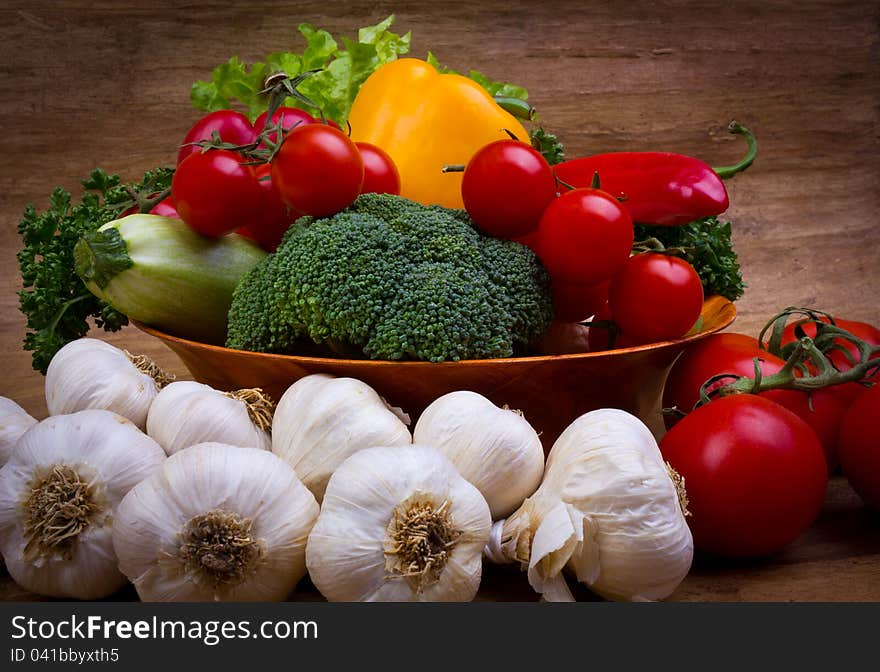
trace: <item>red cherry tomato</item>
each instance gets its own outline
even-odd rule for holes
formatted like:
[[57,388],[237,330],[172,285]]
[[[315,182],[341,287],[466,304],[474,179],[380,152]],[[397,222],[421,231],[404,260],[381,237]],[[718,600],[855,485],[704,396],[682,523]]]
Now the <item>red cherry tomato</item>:
[[285,204],[271,180],[271,166],[267,164],[261,164],[255,168],[256,179],[262,193],[261,211],[258,217],[254,218],[251,224],[241,228],[236,232],[255,241],[266,251],[274,251],[278,246],[284,234],[299,215]]
[[[301,125],[318,123],[320,122],[307,112],[298,108],[282,106],[277,109],[272,117],[272,121],[275,125],[280,121],[282,128],[286,131]],[[254,127],[255,135],[259,135],[265,130],[268,114],[268,110],[257,117],[254,123]],[[277,133],[270,133],[268,137],[271,142],[277,142]]]
[[593,285],[585,285],[555,281],[552,284],[554,320],[562,322],[581,322],[591,317],[607,303],[609,283],[603,282]]
[[[663,406],[667,408],[675,407],[686,413],[690,412],[698,401],[701,386],[710,379],[721,374],[732,374],[730,378],[717,381],[706,389],[710,392],[742,376],[755,377],[754,359],[758,358],[763,376],[768,376],[778,372],[784,365],[784,360],[761,349],[756,338],[736,333],[720,333],[710,335],[689,347],[677,360],[668,374],[664,389]],[[841,385],[813,391],[811,395],[793,390],[774,390],[761,393],[760,396],[773,400],[796,414],[813,429],[821,443],[829,469],[837,464],[836,447],[837,435],[842,417],[847,407],[848,398]],[[664,417],[668,428],[680,420],[672,414]]]
[[172,196],[174,205],[184,222],[198,233],[211,237],[220,236],[250,224],[260,214],[263,198],[254,170],[240,154],[226,150],[211,150],[190,155],[178,167],[172,180]]
[[693,327],[700,315],[704,298],[702,283],[698,274],[688,262],[680,258],[654,253],[631,256],[612,280],[609,289],[609,303],[614,321],[628,338],[638,343],[649,343],[680,338]]
[[827,484],[827,467],[815,433],[795,414],[772,401],[755,395],[735,395],[715,400],[691,413],[665,435],[660,444],[662,455],[684,479],[691,514],[688,518],[696,548],[724,556],[755,557],[776,553],[800,536],[815,520],[823,505]]
[[364,142],[355,142],[364,165],[364,178],[360,193],[385,193],[399,195],[401,187],[399,172],[392,158],[380,147]]
[[349,206],[359,194],[364,177],[364,164],[356,145],[340,130],[324,124],[310,124],[296,127],[288,134],[271,163],[271,177],[285,203],[296,210],[305,214],[320,217],[330,216]]
[[537,253],[553,279],[580,284],[596,284],[610,279],[623,265],[629,257],[633,241],[633,225],[628,213],[613,196],[602,191],[589,188],[570,190],[552,201],[544,212],[538,228]]
[[842,470],[852,486],[868,507],[880,510],[880,434],[875,423],[880,414],[880,385],[861,392],[851,404],[842,420],[838,441],[838,454]]
[[199,146],[191,144],[204,140],[211,140],[213,132],[217,131],[222,141],[238,145],[244,145],[252,143],[256,136],[253,126],[246,116],[239,112],[228,110],[220,110],[205,115],[194,124],[186,135],[179,149],[177,161],[178,166],[186,157],[203,150]]
[[557,197],[557,186],[553,170],[541,154],[529,145],[516,140],[506,139],[489,143],[478,150],[468,162],[462,180],[461,191],[464,207],[475,224],[486,234],[501,238],[513,239],[523,236],[536,229],[547,206]]

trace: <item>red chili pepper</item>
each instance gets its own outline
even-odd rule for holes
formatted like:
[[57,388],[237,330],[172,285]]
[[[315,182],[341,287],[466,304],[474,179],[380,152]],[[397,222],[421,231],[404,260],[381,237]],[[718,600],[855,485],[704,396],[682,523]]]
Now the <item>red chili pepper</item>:
[[750,166],[757,152],[757,144],[750,130],[733,121],[728,128],[733,133],[744,135],[748,143],[748,154],[735,165],[713,168],[697,158],[666,152],[616,152],[593,155],[564,162],[553,167],[557,178],[564,186],[579,187],[591,187],[597,173],[601,189],[621,199],[623,205],[636,223],[671,226],[679,225],[724,212],[729,204],[728,194],[723,181]]

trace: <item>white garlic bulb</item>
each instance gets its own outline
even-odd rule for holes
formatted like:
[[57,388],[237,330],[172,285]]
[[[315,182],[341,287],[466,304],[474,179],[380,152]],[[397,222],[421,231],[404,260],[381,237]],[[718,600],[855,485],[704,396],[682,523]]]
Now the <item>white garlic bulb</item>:
[[550,451],[541,487],[509,519],[496,523],[486,555],[493,560],[519,561],[527,571],[531,586],[549,600],[573,599],[562,572],[565,567],[594,592],[609,599],[640,601],[662,599],[670,595],[687,575],[693,558],[693,540],[686,521],[683,504],[686,500],[681,483],[663,460],[653,434],[638,418],[619,409],[600,409],[580,416],[563,432]]
[[154,400],[148,414],[146,427],[147,433],[159,443],[169,456],[196,443],[215,442],[245,447],[252,447],[267,450],[271,448],[270,430],[273,404],[260,390],[254,389],[224,392],[194,381],[178,381],[165,386]]
[[16,443],[23,433],[38,422],[29,414],[18,404],[12,400],[4,397],[0,397],[0,466],[1,468],[8,460]]
[[82,338],[64,345],[54,356],[47,369],[45,381],[45,393],[49,415],[68,414],[87,409],[102,409],[112,411],[129,419],[142,430],[146,427],[147,414],[151,404],[161,388],[173,379],[145,356],[136,356],[98,339]]
[[413,433],[414,443],[434,446],[446,455],[462,475],[482,493],[490,507],[492,518],[496,519],[512,513],[540,484],[544,467],[544,451],[538,434],[520,413],[504,408],[500,408],[482,395],[469,391],[457,391],[442,396],[429,405],[420,416]]
[[391,407],[368,385],[356,379],[322,374],[314,374],[302,378],[288,388],[279,401],[274,414],[272,426],[272,451],[290,464],[303,482],[321,502],[329,478],[338,465],[353,453],[367,447],[411,444],[412,438],[408,428],[409,418],[399,409]]
[[482,571],[481,554],[489,534],[491,522],[488,506],[479,491],[462,477],[448,459],[434,447],[411,445],[365,448],[346,459],[330,477],[318,520],[309,536],[306,559],[309,574],[316,587],[329,601],[471,601],[478,590]]
[[305,547],[308,534],[318,515],[319,505],[288,465],[269,451],[214,443],[204,443],[186,448],[168,458],[158,472],[132,489],[119,506],[113,526],[113,540],[121,571],[131,579],[143,601],[279,601],[285,599],[305,573]]
[[36,424],[21,437],[9,461],[0,470],[0,545],[9,573],[17,583],[28,590],[47,596],[99,600],[124,586],[126,579],[119,571],[112,545],[111,526],[117,507],[125,494],[140,481],[154,473],[166,458],[160,446],[125,418],[105,410],[85,410],[73,414],[52,416]]

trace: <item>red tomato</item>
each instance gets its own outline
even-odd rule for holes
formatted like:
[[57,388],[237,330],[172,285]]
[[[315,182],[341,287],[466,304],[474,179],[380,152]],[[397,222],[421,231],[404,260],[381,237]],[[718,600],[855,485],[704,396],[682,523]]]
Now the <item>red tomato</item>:
[[272,182],[270,172],[272,167],[268,164],[262,164],[255,168],[256,177],[262,193],[261,213],[247,226],[240,228],[237,232],[255,241],[266,251],[274,251],[278,246],[284,234],[299,214],[292,210],[283,202],[279,193]]
[[562,322],[581,322],[591,317],[607,303],[609,282],[604,282],[593,285],[583,285],[554,280],[552,284],[554,315],[554,320]]
[[364,176],[364,164],[356,145],[340,130],[324,124],[312,124],[297,127],[290,131],[271,163],[271,177],[285,203],[299,212],[319,217],[331,216],[349,206],[359,195]]
[[[723,374],[733,374],[730,378],[717,381],[706,390],[710,392],[743,376],[754,377],[754,358],[759,358],[762,375],[767,376],[778,372],[784,365],[784,360],[759,348],[757,339],[747,335],[735,333],[721,333],[710,335],[689,347],[674,364],[666,380],[662,406],[669,408],[675,407],[688,414],[698,401],[700,387],[712,377]],[[814,430],[821,443],[829,468],[834,467],[837,462],[835,445],[840,422],[849,399],[839,386],[814,390],[810,398],[806,393],[792,390],[776,390],[764,392],[759,395],[775,401],[796,414]],[[667,427],[671,427],[680,419],[670,415],[665,417]]]
[[[272,122],[276,124],[280,121],[282,128],[286,131],[301,125],[319,123],[314,117],[302,109],[282,106],[277,109],[272,117]],[[268,114],[268,110],[257,117],[254,123],[254,127],[255,135],[259,135],[265,130]],[[268,137],[271,142],[277,142],[277,133],[270,133]]]
[[838,454],[841,467],[853,488],[868,506],[875,509],[880,509],[880,433],[877,428],[877,419],[880,415],[880,386],[875,386],[860,393],[851,404],[843,418],[838,439]]
[[689,263],[681,258],[655,253],[645,253],[630,257],[612,280],[609,289],[609,304],[614,320],[623,334],[636,343],[650,343],[680,338],[693,327],[700,315],[703,303],[703,288],[699,275]]
[[823,505],[827,484],[827,470],[822,451],[814,432],[795,414],[772,401],[755,395],[736,395],[715,400],[691,413],[665,435],[660,444],[662,455],[684,479],[691,515],[688,519],[696,548],[724,556],[755,557],[776,553],[800,536],[815,520]]
[[205,115],[188,131],[179,149],[177,161],[178,166],[186,157],[203,150],[198,146],[190,144],[204,140],[210,140],[215,130],[222,140],[237,145],[244,145],[252,143],[256,136],[253,126],[246,116],[238,112],[230,110],[220,110]]
[[777,402],[784,406],[806,421],[815,432],[825,453],[829,471],[833,470],[838,465],[837,442],[842,420],[853,399],[845,385],[828,387],[816,390],[809,394],[802,392],[779,391]]
[[513,139],[506,139],[489,143],[478,150],[468,162],[462,180],[461,191],[464,207],[475,224],[487,235],[510,239],[521,237],[536,229],[547,206],[556,198],[557,188],[555,176],[551,167],[539,152],[527,144]]
[[366,142],[355,142],[364,165],[364,178],[360,193],[386,193],[400,195],[401,184],[399,172],[392,158],[381,148]]
[[610,279],[626,262],[630,254],[634,235],[632,222],[628,213],[613,196],[603,191],[589,188],[570,190],[552,201],[541,218],[538,230],[537,253],[553,279],[580,284],[596,284]]
[[169,196],[158,203],[150,210],[150,214],[154,214],[167,217],[176,218],[181,218],[174,205],[173,199]]
[[246,159],[234,152],[226,150],[211,150],[190,155],[178,167],[172,180],[172,196],[174,205],[184,222],[200,234],[211,237],[220,236],[250,224],[261,212],[263,197],[252,166],[245,165]]

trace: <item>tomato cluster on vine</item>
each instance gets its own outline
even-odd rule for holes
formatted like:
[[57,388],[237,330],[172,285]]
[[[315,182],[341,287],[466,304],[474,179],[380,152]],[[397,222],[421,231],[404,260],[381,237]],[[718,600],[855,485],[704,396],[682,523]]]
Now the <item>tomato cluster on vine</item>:
[[[774,339],[765,340],[739,333],[716,333],[692,345],[677,359],[667,378],[662,405],[685,415],[667,414],[668,431],[659,444],[664,457],[686,482],[695,547],[710,553],[742,557],[764,556],[782,551],[812,525],[822,509],[829,476],[839,469],[868,506],[880,509],[880,439],[872,424],[880,411],[880,330],[870,324],[815,314],[809,318],[788,322]],[[836,328],[823,336],[824,324]],[[800,312],[792,308],[780,317]]]
[[475,153],[463,170],[461,191],[464,207],[477,226],[488,235],[515,240],[533,248],[552,278],[556,321],[580,322],[593,317],[593,324],[614,322],[616,341],[606,331],[591,338],[591,348],[602,349],[615,345],[636,345],[680,338],[698,321],[704,299],[701,278],[686,260],[657,252],[632,255],[634,240],[633,220],[619,197],[602,190],[600,174],[592,187],[575,188],[560,182],[543,156],[529,145],[514,138],[492,142]]
[[274,250],[291,224],[302,215],[321,217],[332,215],[350,205],[361,192],[400,193],[400,176],[392,159],[380,148],[370,144],[353,142],[335,122],[316,118],[300,108],[278,107],[270,117],[268,111],[252,122],[244,115],[231,109],[208,113],[193,125],[181,143],[169,201],[161,214],[179,217],[202,236],[216,237],[235,232],[251,238],[266,250]]

